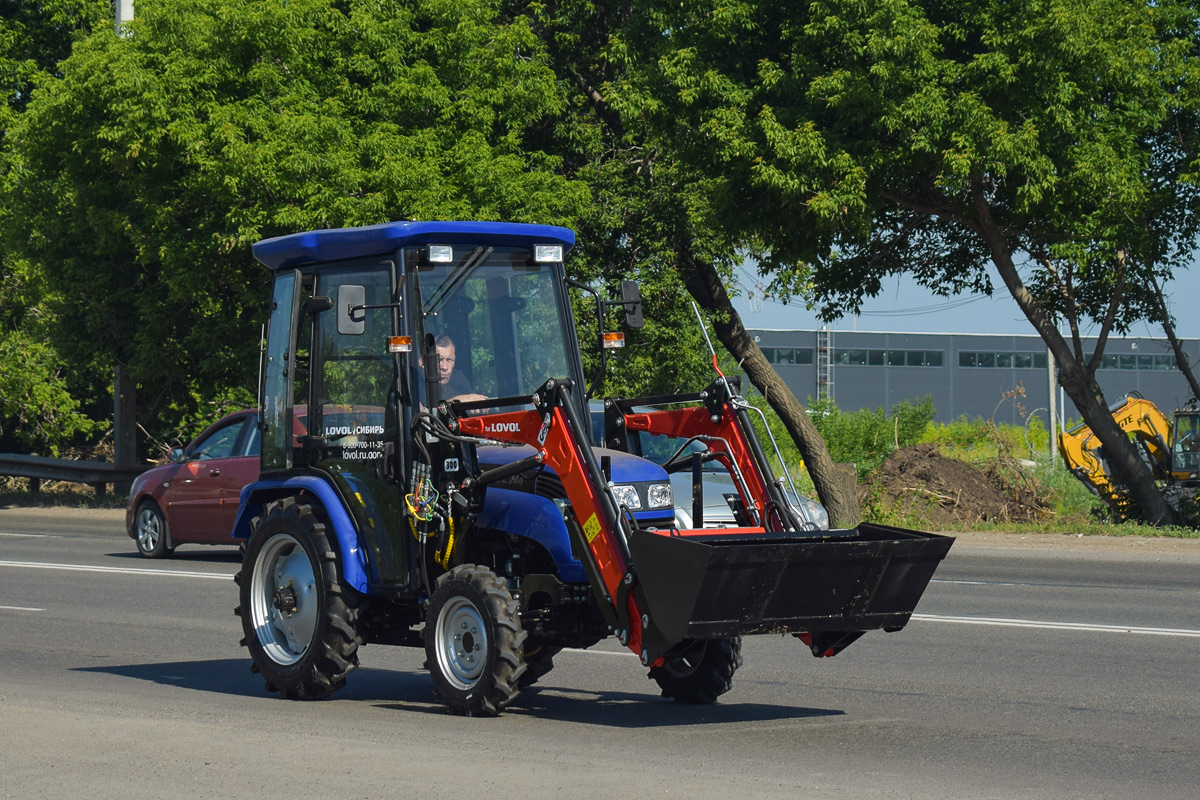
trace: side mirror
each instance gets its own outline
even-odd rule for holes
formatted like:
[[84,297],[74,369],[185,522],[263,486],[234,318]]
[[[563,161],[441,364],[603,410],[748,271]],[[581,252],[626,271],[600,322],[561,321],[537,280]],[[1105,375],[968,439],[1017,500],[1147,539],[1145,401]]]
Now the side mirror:
[[181,463],[184,459],[184,452],[182,448],[177,447],[170,450],[168,456],[168,460],[172,463]]
[[625,309],[626,323],[630,328],[639,329],[644,326],[644,322],[639,284],[635,281],[621,280],[621,286],[622,302]]
[[365,315],[362,308],[365,304],[365,286],[345,284],[338,287],[337,308],[337,333],[345,335],[362,335],[365,331]]

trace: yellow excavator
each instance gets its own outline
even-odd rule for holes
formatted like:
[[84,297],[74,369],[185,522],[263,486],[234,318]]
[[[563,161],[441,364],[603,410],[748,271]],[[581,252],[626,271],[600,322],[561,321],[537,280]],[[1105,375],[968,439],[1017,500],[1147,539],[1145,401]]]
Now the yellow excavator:
[[[1192,408],[1176,410],[1172,421],[1155,404],[1136,392],[1130,392],[1109,408],[1117,424],[1136,444],[1141,455],[1159,482],[1182,487],[1200,487],[1200,410]],[[1095,493],[1103,499],[1117,515],[1123,516],[1127,500],[1114,482],[1105,451],[1098,438],[1087,424],[1081,423],[1059,435],[1059,451],[1068,469]]]

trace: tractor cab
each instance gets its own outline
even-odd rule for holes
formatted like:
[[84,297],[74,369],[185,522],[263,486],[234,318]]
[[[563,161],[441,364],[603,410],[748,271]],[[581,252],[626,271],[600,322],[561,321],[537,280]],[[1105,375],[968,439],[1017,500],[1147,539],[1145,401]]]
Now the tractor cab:
[[[476,469],[502,467],[529,455],[529,447],[465,446],[421,432],[422,426],[441,425],[436,412],[441,403],[469,402],[473,414],[501,412],[521,407],[549,378],[561,381],[575,409],[585,409],[583,370],[562,261],[575,239],[571,231],[557,227],[500,223],[397,222],[363,228],[310,232],[266,240],[255,245],[255,256],[274,271],[273,299],[262,373],[262,480],[288,484],[309,481],[312,492],[334,494],[324,505],[345,508],[357,540],[344,542],[357,556],[348,569],[360,590],[419,592],[423,567],[419,544],[446,531],[449,522],[433,510],[446,484],[459,485]],[[534,538],[553,539],[504,513],[516,507],[527,513],[532,500],[500,487],[488,494],[493,506],[481,506],[478,496],[469,510],[496,526]],[[606,463],[631,485],[670,484],[657,464],[615,453]],[[582,580],[582,569],[565,544],[544,543],[560,572]],[[645,508],[638,516],[672,518],[670,496],[656,510]]]

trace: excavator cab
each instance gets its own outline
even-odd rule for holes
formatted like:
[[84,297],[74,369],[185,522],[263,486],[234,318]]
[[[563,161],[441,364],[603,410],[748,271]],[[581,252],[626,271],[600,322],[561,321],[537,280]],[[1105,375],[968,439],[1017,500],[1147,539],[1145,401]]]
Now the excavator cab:
[[1172,450],[1172,465],[1171,470],[1173,479],[1177,481],[1196,480],[1200,477],[1200,410],[1176,410]]

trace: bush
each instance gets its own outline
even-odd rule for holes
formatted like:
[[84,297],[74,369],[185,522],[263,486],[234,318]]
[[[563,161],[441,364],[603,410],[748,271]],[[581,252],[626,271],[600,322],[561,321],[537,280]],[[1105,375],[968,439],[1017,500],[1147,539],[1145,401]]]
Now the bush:
[[889,415],[882,409],[847,412],[838,409],[834,403],[826,400],[809,400],[809,414],[825,442],[834,461],[855,464],[859,480],[864,480],[894,450],[920,443],[935,414],[931,396],[927,396],[918,403],[907,401],[894,404]]

